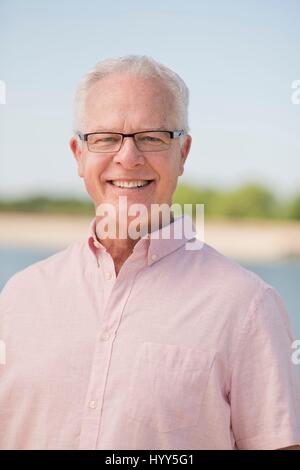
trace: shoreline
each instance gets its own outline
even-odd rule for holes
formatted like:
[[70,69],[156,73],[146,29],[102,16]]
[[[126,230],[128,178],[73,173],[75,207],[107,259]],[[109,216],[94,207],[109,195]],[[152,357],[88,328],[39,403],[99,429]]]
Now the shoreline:
[[[255,220],[247,219],[238,220],[220,219],[205,219],[204,238],[206,243],[212,246],[223,254],[238,261],[251,262],[266,262],[277,261],[294,258],[300,258],[300,221]],[[0,213],[0,248],[49,249],[58,251],[65,248],[71,242],[86,238],[92,217],[57,214],[53,215],[21,213]]]

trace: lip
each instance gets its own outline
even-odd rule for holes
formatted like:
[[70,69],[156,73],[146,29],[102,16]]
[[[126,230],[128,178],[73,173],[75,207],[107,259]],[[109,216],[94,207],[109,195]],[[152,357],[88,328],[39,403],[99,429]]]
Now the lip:
[[128,182],[133,181],[143,181],[145,180],[150,181],[154,180],[152,178],[138,177],[138,176],[134,178],[133,177],[129,178],[124,177],[120,177],[106,178],[106,182],[112,181],[124,181]]
[[[155,180],[148,179],[149,182],[150,180],[150,183],[144,186],[132,188],[124,188],[116,186],[111,183],[111,180],[107,180],[106,182],[109,188],[117,194],[128,195],[133,194],[137,194],[142,192],[146,192],[150,187],[151,189],[153,185],[155,181]],[[127,178],[119,179],[115,178],[114,180],[125,181],[134,181],[143,180],[142,178],[132,179],[125,179]],[[146,180],[146,178],[143,179]]]

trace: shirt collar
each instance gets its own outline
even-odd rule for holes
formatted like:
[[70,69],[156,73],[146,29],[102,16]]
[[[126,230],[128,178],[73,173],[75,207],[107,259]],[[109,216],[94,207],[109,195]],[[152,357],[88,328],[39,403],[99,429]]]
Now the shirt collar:
[[[134,247],[133,252],[136,252],[140,250],[146,250],[148,263],[149,266],[178,249],[187,243],[196,238],[196,229],[191,216],[184,214],[186,215],[175,217],[173,222],[164,226],[163,227],[145,235],[138,241]],[[97,239],[96,232],[96,216],[90,223],[88,234],[88,246],[97,259],[99,253],[106,251],[106,249],[102,243]]]

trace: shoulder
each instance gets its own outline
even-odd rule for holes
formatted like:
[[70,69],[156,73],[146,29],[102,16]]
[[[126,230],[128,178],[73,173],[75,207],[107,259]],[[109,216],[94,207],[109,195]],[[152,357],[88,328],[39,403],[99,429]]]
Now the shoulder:
[[219,292],[226,291],[228,297],[232,292],[236,295],[247,292],[252,295],[258,294],[272,287],[255,273],[238,262],[226,256],[207,243],[203,243],[201,249],[193,251],[184,250],[187,255],[187,267],[192,270],[192,275],[204,281],[205,285],[214,286]]
[[269,330],[269,331],[282,328],[284,326],[291,337],[289,316],[284,302],[276,288],[264,280],[258,275],[235,261],[225,256],[209,245],[205,244],[203,247],[203,253],[193,261],[194,265],[194,271],[193,276],[198,279],[198,286],[203,286],[207,296],[211,297],[214,308],[218,313],[218,319],[223,318],[227,325],[231,325],[233,331],[239,331],[238,336],[243,331],[246,333],[255,329],[260,325],[262,329]]
[[54,280],[59,281],[60,278],[64,277],[67,271],[69,272],[73,270],[78,262],[79,257],[79,253],[83,251],[85,247],[84,241],[75,241],[62,250],[40,261],[34,263],[24,269],[17,272],[6,282],[0,294],[0,298],[2,302],[8,297],[13,296],[17,293],[37,291],[41,285],[46,285],[44,281],[49,281]]

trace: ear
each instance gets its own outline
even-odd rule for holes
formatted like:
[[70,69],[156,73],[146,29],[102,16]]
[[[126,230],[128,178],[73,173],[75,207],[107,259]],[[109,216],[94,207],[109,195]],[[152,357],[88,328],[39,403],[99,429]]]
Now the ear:
[[79,142],[77,138],[73,136],[70,141],[69,144],[72,152],[77,162],[77,171],[79,176],[82,177],[84,176],[84,170],[83,159],[81,142]]
[[180,163],[179,176],[181,176],[183,174],[184,170],[184,165],[187,157],[190,151],[192,141],[192,137],[189,135],[188,134],[185,138],[184,142],[180,150],[181,152],[181,158]]

